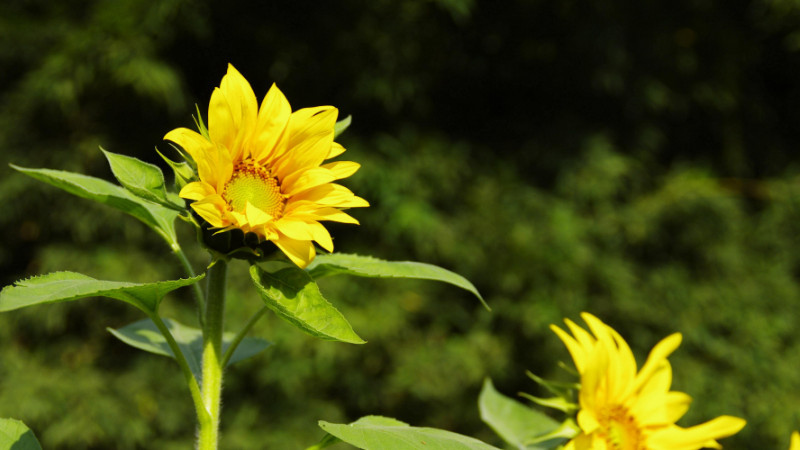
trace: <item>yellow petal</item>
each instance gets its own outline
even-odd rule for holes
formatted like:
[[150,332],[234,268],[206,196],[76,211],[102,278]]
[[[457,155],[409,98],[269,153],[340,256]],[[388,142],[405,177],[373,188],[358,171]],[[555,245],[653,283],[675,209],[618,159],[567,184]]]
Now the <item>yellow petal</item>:
[[322,163],[329,152],[333,141],[334,128],[338,110],[332,107],[319,107],[302,109],[293,113],[290,118],[288,128],[289,136],[286,152],[276,160],[275,168],[279,175],[287,175],[305,168],[317,167]]
[[636,378],[633,388],[634,392],[638,390],[647,382],[652,375],[663,363],[669,355],[677,349],[681,342],[682,338],[681,333],[674,333],[661,341],[652,349],[645,363]]
[[215,194],[198,201],[191,203],[191,207],[204,219],[214,227],[224,227],[229,225],[223,221],[223,212],[225,203],[221,196]]
[[746,421],[739,418],[728,416],[721,416],[705,423],[688,428],[683,428],[675,426],[653,432],[650,437],[649,442],[656,444],[661,448],[679,450],[692,450],[704,447],[713,447],[720,448],[716,440],[736,434],[746,425]]
[[245,206],[245,213],[248,223],[250,227],[257,227],[265,224],[273,220],[273,216],[252,205],[248,200]]
[[305,220],[330,221],[354,224],[358,225],[359,223],[356,219],[345,213],[337,209],[328,207],[323,207],[310,212],[297,212],[292,214],[293,217]]
[[799,431],[794,431],[791,436],[791,441],[790,445],[789,450],[800,450],[800,433],[797,432]]
[[164,140],[170,141],[176,144],[189,154],[198,165],[205,160],[205,156],[208,151],[213,148],[213,144],[200,134],[192,130],[185,128],[177,128],[169,132],[164,136]]
[[314,247],[311,241],[301,240],[295,240],[288,237],[278,235],[280,236],[277,240],[273,240],[274,244],[295,264],[299,267],[304,268],[314,259],[315,255]]
[[289,210],[293,204],[305,201],[321,205],[343,208],[358,207],[366,207],[370,204],[365,200],[357,196],[346,187],[332,183],[328,183],[305,191],[295,195],[287,205],[287,210]]
[[337,180],[349,177],[355,173],[361,166],[361,165],[355,162],[347,161],[338,161],[322,165],[321,167],[330,170],[334,175]]
[[276,148],[288,124],[291,114],[291,108],[289,103],[284,95],[274,83],[263,100],[258,115],[257,133],[255,137],[252,152],[253,158],[260,163],[264,163],[277,156],[276,152]]
[[181,190],[179,194],[180,197],[191,200],[201,200],[210,195],[216,194],[216,192],[212,186],[203,181],[197,181],[186,184]]
[[340,144],[336,142],[333,142],[329,151],[325,158],[327,160],[338,156],[345,152],[345,148]]
[[292,239],[310,241],[313,239],[312,235],[307,223],[301,220],[293,219],[284,217],[277,221],[275,223],[276,228],[283,234]]
[[308,224],[310,228],[313,239],[315,241],[323,248],[329,252],[333,252],[334,247],[331,236],[328,231],[323,225],[318,222],[312,222]]
[[292,196],[305,191],[335,180],[334,174],[329,170],[319,167],[303,170],[294,173],[284,178],[281,182],[282,191],[285,195]]
[[208,130],[212,141],[223,146],[230,151],[233,160],[241,159],[244,145],[255,130],[258,108],[255,95],[249,83],[233,66],[229,64],[227,74],[223,77],[219,88],[215,88],[210,100],[208,116]]
[[551,324],[550,328],[561,340],[567,348],[579,373],[583,373],[585,370],[586,356],[586,352],[573,337],[555,325]]

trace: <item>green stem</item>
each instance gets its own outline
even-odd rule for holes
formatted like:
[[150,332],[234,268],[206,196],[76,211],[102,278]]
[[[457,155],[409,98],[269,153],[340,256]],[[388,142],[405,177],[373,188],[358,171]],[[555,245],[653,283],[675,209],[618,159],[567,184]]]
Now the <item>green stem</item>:
[[203,331],[202,386],[202,398],[204,407],[210,418],[209,424],[200,423],[198,450],[217,450],[223,369],[222,358],[222,341],[224,317],[227,265],[227,261],[219,259],[212,263],[208,270],[207,281],[207,293]]
[[198,383],[193,374],[183,353],[166,325],[157,313],[149,314],[150,319],[151,319],[165,338],[174,356],[180,367],[189,388],[198,418],[198,422],[207,426],[210,421],[210,417],[204,407],[202,397]]
[[[197,305],[200,326],[203,327],[204,319],[203,313],[205,309],[205,303],[204,294],[198,282],[192,285],[192,290],[193,296]],[[195,272],[185,253],[183,251],[181,247],[176,242],[172,247],[173,252],[180,261],[187,275],[191,278],[196,276]]]
[[228,347],[223,357],[222,364],[224,368],[228,363],[233,354],[240,343],[256,322],[267,312],[268,308],[264,306],[254,315],[250,319],[243,329],[239,331],[235,338]]

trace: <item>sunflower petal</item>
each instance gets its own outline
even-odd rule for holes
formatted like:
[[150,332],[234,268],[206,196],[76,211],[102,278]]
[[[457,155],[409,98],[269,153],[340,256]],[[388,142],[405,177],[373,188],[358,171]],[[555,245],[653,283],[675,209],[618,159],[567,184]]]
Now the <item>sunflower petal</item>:
[[316,253],[315,252],[314,247],[311,241],[301,240],[297,240],[284,236],[280,236],[279,232],[279,238],[272,242],[295,264],[301,268],[305,268],[314,258]]

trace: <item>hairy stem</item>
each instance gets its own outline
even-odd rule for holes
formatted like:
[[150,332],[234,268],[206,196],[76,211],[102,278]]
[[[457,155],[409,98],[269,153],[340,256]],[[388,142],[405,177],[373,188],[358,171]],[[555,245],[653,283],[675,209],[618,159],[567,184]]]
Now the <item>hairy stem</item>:
[[199,433],[198,450],[216,450],[218,441],[219,417],[220,412],[223,368],[222,341],[224,317],[227,265],[226,260],[217,260],[208,268],[207,283],[207,295],[205,307],[203,330],[203,347],[201,391],[204,408],[210,417],[209,423],[205,425],[201,422]]

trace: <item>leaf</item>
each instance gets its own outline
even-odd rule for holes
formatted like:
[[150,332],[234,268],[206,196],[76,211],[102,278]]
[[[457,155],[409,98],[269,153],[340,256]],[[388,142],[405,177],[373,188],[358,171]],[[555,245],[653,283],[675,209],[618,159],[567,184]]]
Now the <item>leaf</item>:
[[87,297],[103,296],[112,298],[126,302],[147,313],[154,313],[157,309],[162,298],[168,293],[178,288],[190,285],[202,279],[204,275],[192,278],[150,283],[138,283],[98,280],[82,274],[73,272],[55,272],[18,281],[14,285],[5,287],[0,293],[0,312],[8,311],[34,305],[69,301]]
[[351,326],[341,313],[322,296],[316,283],[305,271],[296,267],[288,267],[272,272],[268,272],[253,264],[250,268],[250,273],[256,287],[266,305],[280,317],[308,334],[323,339],[358,344],[366,343],[353,330]]
[[437,266],[425,263],[402,261],[387,261],[367,256],[337,253],[333,254],[319,254],[306,268],[314,279],[318,279],[328,276],[340,274],[346,274],[365,277],[382,277],[424,279],[444,282],[457,286],[474,294],[489,311],[490,309],[473,284],[463,277],[455,273]]
[[108,161],[114,175],[121,185],[133,194],[143,199],[157,203],[168,208],[180,211],[184,209],[182,205],[172,203],[167,196],[164,177],[160,168],[152,164],[147,163],[136,158],[125,155],[113,153],[101,148]]
[[362,449],[375,450],[484,450],[498,449],[474,438],[439,429],[430,428],[412,427],[395,419],[377,416],[368,416],[350,424],[335,424],[323,421],[319,421],[319,426],[328,433],[350,444]]
[[0,450],[41,450],[41,446],[34,434],[23,422],[15,419],[0,418]]
[[[113,335],[125,343],[135,348],[156,354],[174,358],[174,354],[167,341],[153,321],[149,319],[144,319],[117,329],[107,328]],[[203,343],[202,330],[186,326],[170,319],[163,320],[184,355],[192,372],[197,380],[201,380]],[[261,338],[245,337],[233,353],[226,366],[253,356],[267,348],[271,343]],[[235,338],[235,333],[224,333],[222,347],[223,354]]]
[[349,115],[340,121],[336,122],[334,128],[334,139],[344,132],[352,123],[352,117],[353,116]]
[[[187,184],[193,180],[196,176],[195,171],[188,162],[176,162],[171,160],[156,149],[156,151],[169,166],[173,169],[174,175],[174,185],[178,192]],[[179,200],[182,201],[182,200],[179,196]]]
[[493,429],[504,441],[518,449],[535,449],[544,447],[526,446],[525,443],[538,436],[544,435],[558,428],[560,424],[547,416],[497,392],[490,379],[486,378],[478,401],[481,419]]
[[123,188],[101,179],[71,172],[47,169],[35,169],[19,167],[12,164],[10,166],[18,171],[80,197],[96,201],[124,212],[138,219],[159,233],[172,245],[177,243],[174,225],[174,221],[178,214],[177,211],[172,210],[134,196]]

